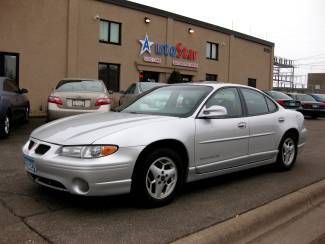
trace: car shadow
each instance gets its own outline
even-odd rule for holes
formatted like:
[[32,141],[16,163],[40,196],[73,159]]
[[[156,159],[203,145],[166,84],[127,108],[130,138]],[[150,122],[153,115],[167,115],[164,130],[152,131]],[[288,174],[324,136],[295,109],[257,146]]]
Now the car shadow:
[[[120,209],[133,209],[146,208],[142,204],[136,201],[135,197],[130,194],[111,196],[82,196],[74,195],[64,192],[54,190],[44,187],[38,186],[34,193],[47,204],[49,209],[57,210],[60,209],[75,208],[92,212],[109,211],[111,212]],[[264,174],[268,174],[277,172],[277,169],[273,165],[269,165],[247,170],[214,177],[198,181],[185,184],[178,197],[181,202],[183,198],[193,194],[200,194],[200,192],[212,190],[226,185],[239,182],[252,177],[259,177]]]

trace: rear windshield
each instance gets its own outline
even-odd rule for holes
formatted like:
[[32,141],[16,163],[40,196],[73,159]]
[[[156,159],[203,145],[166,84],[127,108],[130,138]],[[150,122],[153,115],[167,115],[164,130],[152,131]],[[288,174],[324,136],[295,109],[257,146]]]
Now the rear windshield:
[[141,82],[140,84],[140,88],[141,92],[143,92],[147,91],[152,88],[160,85],[159,83],[145,82]]
[[103,92],[105,91],[104,86],[102,82],[98,80],[61,80],[56,87],[56,91],[63,92]]
[[281,92],[273,91],[269,91],[271,92],[267,92],[268,94],[276,100],[282,99],[285,100],[291,100],[293,99],[289,96]]
[[297,100],[302,101],[307,101],[314,102],[316,101],[312,96],[304,94],[299,94],[297,95],[296,96]]
[[316,96],[318,100],[318,101],[325,102],[325,94],[315,94],[312,96]]

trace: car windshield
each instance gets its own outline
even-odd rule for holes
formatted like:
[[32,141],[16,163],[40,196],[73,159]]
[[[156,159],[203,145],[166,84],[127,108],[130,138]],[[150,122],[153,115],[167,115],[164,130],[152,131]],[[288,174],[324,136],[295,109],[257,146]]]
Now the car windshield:
[[286,100],[291,100],[293,99],[289,96],[281,92],[273,91],[269,91],[271,92],[267,92],[270,96],[277,100],[281,99]]
[[159,83],[147,82],[140,82],[139,84],[141,92],[145,92],[151,89],[152,88],[160,85]]
[[186,117],[192,114],[202,101],[212,89],[212,87],[206,86],[182,85],[177,85],[173,86],[166,86],[156,89],[141,97],[132,103],[122,110],[122,112],[145,114],[162,115],[169,116],[182,117]]
[[296,95],[296,96],[299,101],[314,102],[316,101],[312,96],[304,94],[300,94]]
[[56,91],[61,92],[103,92],[105,91],[104,86],[102,82],[98,80],[61,80],[58,84],[56,88]]

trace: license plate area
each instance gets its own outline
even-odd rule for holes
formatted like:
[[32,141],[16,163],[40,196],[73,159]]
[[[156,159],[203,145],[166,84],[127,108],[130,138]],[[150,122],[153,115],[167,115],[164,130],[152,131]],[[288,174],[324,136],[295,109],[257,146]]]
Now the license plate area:
[[313,108],[318,108],[318,105],[312,105]]
[[72,107],[85,107],[85,100],[79,100],[73,99],[72,102]]
[[24,158],[24,161],[26,169],[29,172],[35,174],[37,170],[35,164],[34,160],[31,158],[27,156],[22,157]]

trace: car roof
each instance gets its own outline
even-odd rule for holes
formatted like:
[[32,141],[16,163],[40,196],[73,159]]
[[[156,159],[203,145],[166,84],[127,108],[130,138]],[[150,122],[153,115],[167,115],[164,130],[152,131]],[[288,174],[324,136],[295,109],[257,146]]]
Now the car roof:
[[299,93],[287,93],[285,94],[296,95],[307,95],[309,94]]
[[249,88],[257,90],[256,88],[245,85],[243,85],[234,83],[218,82],[204,81],[200,82],[202,81],[198,82],[185,83],[169,84],[172,85],[186,85],[203,86],[210,86],[217,89],[223,87],[238,87]]
[[87,78],[83,78],[71,77],[67,77],[60,80],[82,80],[93,81],[97,81],[100,79]]

